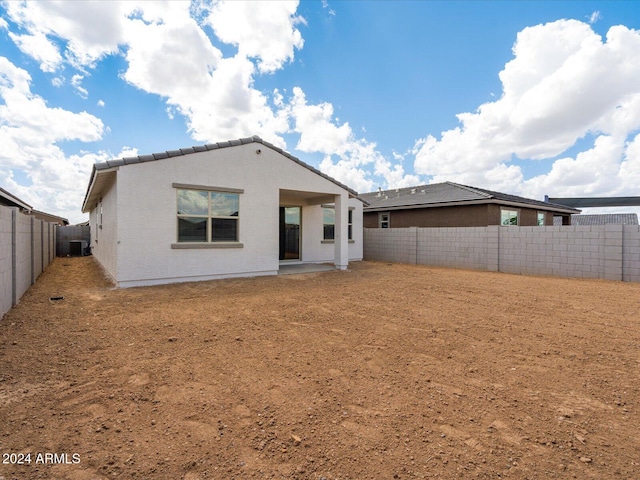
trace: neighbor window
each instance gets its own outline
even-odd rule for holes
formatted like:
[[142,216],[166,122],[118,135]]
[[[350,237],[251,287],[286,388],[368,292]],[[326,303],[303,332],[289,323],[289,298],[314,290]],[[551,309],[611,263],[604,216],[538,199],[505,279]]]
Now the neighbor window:
[[[335,240],[335,207],[323,207],[323,240]],[[352,240],[353,209],[348,209],[348,240]]]
[[517,210],[501,209],[501,225],[506,226],[517,226],[519,223],[519,214]]
[[379,216],[379,224],[380,228],[390,228],[390,214],[388,213],[381,213]]
[[199,190],[177,189],[177,198],[178,242],[196,242],[200,243],[215,242],[238,242],[239,202],[239,193]]
[[537,215],[537,225],[540,226],[544,226],[545,224],[545,213],[543,212],[538,212]]

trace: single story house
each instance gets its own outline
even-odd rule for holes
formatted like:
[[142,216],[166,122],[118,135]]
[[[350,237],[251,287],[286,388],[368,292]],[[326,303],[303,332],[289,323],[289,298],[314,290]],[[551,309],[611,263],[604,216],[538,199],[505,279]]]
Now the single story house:
[[363,209],[363,223],[365,228],[445,227],[480,227],[492,225],[521,226],[554,225],[554,217],[561,217],[562,224],[569,225],[572,214],[581,213],[577,209],[565,206],[448,182],[368,193],[359,195],[368,204]]
[[90,214],[92,252],[119,287],[127,287],[224,278],[278,274],[281,265],[305,263],[333,263],[337,269],[346,269],[350,260],[362,260],[362,201],[353,190],[255,135],[253,137],[94,164],[82,209]]
[[17,207],[22,213],[34,216],[36,219],[62,226],[70,224],[68,220],[69,219],[33,209],[33,207],[14,195],[2,188],[0,188],[0,206]]
[[18,207],[19,211],[23,213],[30,214],[33,209],[33,207],[14,195],[2,188],[0,188],[0,205],[11,207]]

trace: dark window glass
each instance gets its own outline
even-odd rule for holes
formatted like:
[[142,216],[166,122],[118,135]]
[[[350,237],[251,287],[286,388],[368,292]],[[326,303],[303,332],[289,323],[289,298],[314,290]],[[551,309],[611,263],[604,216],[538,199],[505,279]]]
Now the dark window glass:
[[178,242],[207,242],[207,222],[206,218],[192,217],[178,217]]
[[213,242],[234,242],[238,240],[238,219],[211,218],[212,225],[211,240]]
[[324,224],[323,229],[324,233],[323,236],[324,240],[333,240],[335,237],[335,225],[331,224]]
[[335,209],[331,207],[323,207],[323,240],[334,240],[335,236]]

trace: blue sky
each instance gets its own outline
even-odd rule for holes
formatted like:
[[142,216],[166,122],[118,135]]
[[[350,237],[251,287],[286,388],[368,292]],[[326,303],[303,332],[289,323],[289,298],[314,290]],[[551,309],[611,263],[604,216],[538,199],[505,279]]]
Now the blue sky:
[[257,134],[361,192],[449,180],[539,199],[549,196],[640,196],[640,1],[333,1],[294,2],[80,2],[0,2],[0,172],[0,185],[39,209],[67,217],[74,223],[85,219],[80,210],[93,163],[127,155],[150,153]]

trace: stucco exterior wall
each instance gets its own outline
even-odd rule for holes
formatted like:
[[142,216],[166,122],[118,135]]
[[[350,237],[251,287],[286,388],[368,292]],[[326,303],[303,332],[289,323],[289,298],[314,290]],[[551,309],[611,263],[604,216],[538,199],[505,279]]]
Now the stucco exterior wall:
[[[330,241],[323,241],[323,215],[322,206],[318,205],[303,207],[302,217],[303,219],[302,250],[302,261],[313,263],[326,263],[333,262],[334,256],[334,243]],[[349,208],[353,210],[352,217],[353,221],[352,228],[352,232],[353,241],[348,243],[349,261],[362,261],[363,254],[362,202],[354,198],[349,200]]]
[[[118,275],[118,260],[117,256],[118,248],[118,228],[117,224],[118,214],[118,180],[113,180],[103,195],[100,204],[96,205],[90,213],[91,243],[92,253],[101,264],[109,276],[115,281]],[[102,209],[102,218],[100,218],[100,206]]]
[[[496,204],[480,204],[474,205],[393,210],[388,211],[390,218],[390,228],[427,227],[437,228],[444,227],[483,227],[493,225],[500,225],[501,219],[501,206]],[[519,207],[504,207],[520,211],[519,226],[537,226],[537,215],[539,210]],[[364,228],[379,228],[379,212],[364,212]],[[553,213],[546,212],[545,225],[553,226]]]
[[[348,192],[337,185],[262,144],[250,144],[123,166],[117,171],[117,195],[115,201],[117,208],[112,212],[108,194],[103,197],[103,226],[94,253],[121,287],[232,277],[276,274],[279,267],[279,207],[281,203],[281,190],[312,192],[326,204],[340,194],[347,202]],[[173,184],[227,188],[244,190],[239,196],[239,242],[242,248],[171,248],[177,241],[177,190]],[[321,211],[319,204],[303,208],[303,238],[310,242],[302,245],[302,261],[329,261],[333,259],[333,245],[328,247],[312,240],[314,211]],[[107,218],[115,215],[117,209],[115,237],[108,242],[117,245],[117,267],[111,268],[113,252],[105,252],[101,246],[107,230]]]

